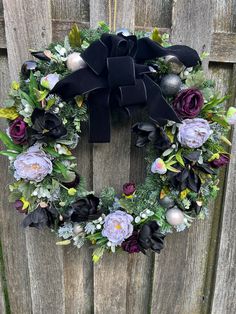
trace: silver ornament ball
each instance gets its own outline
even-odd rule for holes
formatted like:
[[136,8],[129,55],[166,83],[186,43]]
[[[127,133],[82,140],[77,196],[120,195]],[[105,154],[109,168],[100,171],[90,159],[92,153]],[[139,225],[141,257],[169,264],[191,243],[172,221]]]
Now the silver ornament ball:
[[185,68],[184,64],[175,56],[169,55],[167,55],[164,59],[165,63],[169,65],[170,69],[173,74],[178,74],[184,70]]
[[182,83],[181,80],[178,75],[174,74],[167,74],[169,75],[165,75],[162,79],[160,85],[162,92],[165,96],[175,96],[178,92],[180,89]]
[[173,200],[174,199],[172,199],[168,196],[166,196],[161,199],[159,199],[159,203],[162,207],[166,208],[170,208],[174,206],[175,204]]
[[76,52],[72,52],[67,58],[67,68],[73,72],[80,69],[85,68],[87,66],[83,59],[81,58],[80,53]]
[[169,224],[175,226],[179,225],[184,223],[184,215],[182,211],[179,208],[175,207],[174,208],[168,209],[166,213],[166,219]]
[[116,32],[116,34],[122,33],[122,35],[126,37],[131,35],[131,34],[128,29],[122,28],[121,29],[117,29]]

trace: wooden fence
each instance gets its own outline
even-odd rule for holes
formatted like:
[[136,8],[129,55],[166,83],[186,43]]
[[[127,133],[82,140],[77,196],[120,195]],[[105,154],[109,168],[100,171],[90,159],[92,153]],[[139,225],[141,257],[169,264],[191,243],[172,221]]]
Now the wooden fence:
[[[33,230],[25,231],[20,227],[21,217],[9,205],[7,199],[7,185],[9,181],[6,159],[1,158],[1,199],[0,212],[2,253],[0,257],[1,270],[0,293],[0,313],[27,314],[86,314],[93,313],[102,314],[111,313],[144,314],[148,313],[157,314],[236,314],[236,297],[235,270],[236,252],[235,248],[236,220],[235,208],[236,198],[236,134],[234,130],[232,150],[233,156],[228,171],[221,174],[222,191],[211,210],[207,221],[196,223],[189,231],[168,236],[165,250],[159,255],[151,254],[147,257],[140,255],[106,255],[100,263],[94,266],[91,261],[91,252],[88,247],[78,250],[71,247],[60,248],[55,245],[55,237],[51,234]],[[235,101],[236,73],[236,0],[117,0],[117,17],[115,23],[117,28],[122,27],[150,30],[154,25],[170,33],[173,42],[184,43],[196,48],[200,53],[204,50],[210,52],[209,63],[209,75],[217,81],[217,87],[223,93],[231,90],[231,106]],[[113,18],[114,0],[0,0],[0,100],[6,96],[10,80],[16,79],[22,62],[29,58],[28,48],[40,48],[54,39],[60,39],[67,33],[72,23],[77,22],[80,27],[95,27],[99,20],[109,21],[109,1]],[[118,189],[129,179],[140,182],[143,177],[143,168],[142,153],[133,147],[128,125],[121,128],[113,127],[111,144],[88,144],[84,137],[77,154],[79,166],[83,175],[87,177],[90,188],[98,191],[105,185],[114,184]]]

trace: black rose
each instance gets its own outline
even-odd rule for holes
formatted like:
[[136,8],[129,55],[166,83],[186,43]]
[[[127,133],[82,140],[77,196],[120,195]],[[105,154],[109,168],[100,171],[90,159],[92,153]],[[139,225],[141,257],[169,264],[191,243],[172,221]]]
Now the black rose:
[[160,253],[161,249],[163,249],[164,245],[164,241],[165,235],[164,235],[160,232],[160,228],[156,221],[150,221],[143,225],[139,233],[138,240],[139,245],[143,250],[141,251],[145,252],[145,250],[150,249],[157,253]]
[[22,223],[24,228],[28,227],[34,227],[38,229],[42,229],[42,228],[47,226],[50,227],[54,224],[58,217],[59,216],[57,210],[53,207],[52,206],[44,207],[38,206],[34,211],[29,213],[25,218]]
[[98,209],[99,202],[99,198],[91,194],[87,196],[88,197],[78,199],[78,200],[71,205],[71,220],[74,222],[79,222],[90,221],[98,219],[101,215],[103,211],[101,210],[103,209]]
[[43,109],[36,108],[33,112],[31,118],[32,123],[32,127],[28,128],[28,136],[30,140],[30,145],[34,144],[37,141],[41,141],[46,142],[60,138],[66,135],[67,131],[62,122],[58,116],[50,112],[48,112]]
[[158,126],[153,123],[147,122],[139,122],[132,126],[132,128],[133,132],[137,134],[136,146],[138,147],[142,147],[151,142],[154,146],[156,148],[163,151],[167,149],[171,146],[171,143],[163,128],[162,128]]

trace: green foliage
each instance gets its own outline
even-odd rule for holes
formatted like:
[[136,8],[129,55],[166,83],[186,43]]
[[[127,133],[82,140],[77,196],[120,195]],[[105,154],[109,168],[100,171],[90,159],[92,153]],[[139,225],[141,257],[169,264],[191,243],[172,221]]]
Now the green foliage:
[[9,136],[7,134],[0,130],[0,139],[5,146],[6,146],[8,150],[10,150],[14,152],[18,152],[18,153],[22,152],[23,149],[22,146],[15,144],[13,142]]
[[100,196],[102,207],[105,207],[106,209],[111,208],[115,200],[116,193],[114,188],[112,187],[105,187],[101,192]]
[[77,24],[73,24],[71,31],[70,31],[68,36],[69,40],[69,43],[72,48],[78,48],[76,47],[80,48],[82,43],[81,38],[81,34]]
[[157,27],[156,26],[153,30],[151,37],[152,40],[160,44],[162,43],[162,38]]

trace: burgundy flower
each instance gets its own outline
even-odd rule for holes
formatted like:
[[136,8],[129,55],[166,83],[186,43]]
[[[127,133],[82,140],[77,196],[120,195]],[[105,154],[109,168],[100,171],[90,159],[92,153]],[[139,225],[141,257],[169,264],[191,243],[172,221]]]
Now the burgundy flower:
[[200,91],[194,88],[188,88],[190,89],[185,89],[180,92],[175,99],[173,103],[173,105],[174,109],[180,118],[194,118],[199,114],[204,103],[204,100],[202,95]]
[[228,155],[224,154],[220,154],[219,158],[218,159],[214,159],[214,160],[210,162],[211,167],[215,168],[219,168],[225,166],[223,165],[227,165],[230,161],[230,157]]
[[16,200],[14,204],[14,206],[17,211],[21,213],[27,213],[28,210],[27,209],[23,209],[24,204],[23,203],[21,200]]
[[138,242],[138,232],[136,231],[134,231],[132,235],[124,241],[121,245],[123,250],[129,253],[138,253],[140,252],[140,248]]
[[15,144],[25,144],[26,142],[27,137],[27,133],[26,131],[27,125],[20,116],[18,118],[14,120],[11,124],[9,128],[9,132],[12,139]]
[[125,183],[123,186],[123,192],[126,196],[130,196],[130,195],[134,194],[134,193],[136,189],[135,183]]

